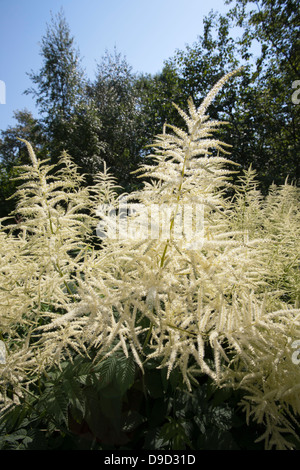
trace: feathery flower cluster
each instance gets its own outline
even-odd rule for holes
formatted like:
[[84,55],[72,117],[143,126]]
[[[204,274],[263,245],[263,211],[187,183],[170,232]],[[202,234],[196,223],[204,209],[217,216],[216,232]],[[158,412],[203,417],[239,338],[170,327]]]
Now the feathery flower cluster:
[[[299,191],[287,183],[281,187],[272,187],[267,198],[263,198],[256,186],[254,170],[245,171],[236,187],[230,181],[231,171],[225,144],[213,137],[222,122],[211,121],[205,111],[220,89],[237,72],[231,72],[216,84],[198,109],[189,99],[187,113],[177,107],[187,130],[168,125],[154,143],[154,153],[149,156],[153,164],[143,164],[140,169],[145,180],[143,189],[128,195],[117,196],[115,181],[106,168],[97,177],[94,187],[82,187],[82,179],[67,153],[63,154],[57,168],[37,159],[30,144],[26,142],[32,163],[23,167],[22,184],[15,195],[19,198],[15,213],[21,216],[21,223],[4,226],[0,232],[0,336],[1,344],[0,379],[0,404],[3,410],[21,400],[31,384],[48,368],[74,358],[74,354],[85,355],[97,361],[121,347],[127,357],[130,353],[143,371],[148,360],[156,359],[159,368],[167,368],[168,374],[178,367],[189,390],[199,374],[208,374],[217,386],[240,388],[244,391],[243,406],[248,417],[265,424],[265,448],[292,448],[288,436],[295,434],[294,423],[300,413],[300,369],[293,359],[292,343],[300,338],[299,277],[300,230]],[[109,237],[109,229],[101,242],[101,249],[96,249],[91,240],[102,216],[101,231],[108,227],[110,220],[100,209],[108,206],[115,209],[113,222],[123,223],[124,214],[119,211],[121,197],[146,209],[154,205],[168,204],[173,211],[168,219],[164,237]],[[202,207],[202,224],[196,245],[188,243],[184,236],[175,237],[175,221],[181,207]],[[125,219],[134,222],[136,213]]]

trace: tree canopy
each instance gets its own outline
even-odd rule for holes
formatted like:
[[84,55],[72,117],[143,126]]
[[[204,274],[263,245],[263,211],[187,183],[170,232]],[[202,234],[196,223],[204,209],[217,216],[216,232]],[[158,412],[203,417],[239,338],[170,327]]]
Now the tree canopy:
[[227,84],[209,109],[213,118],[229,121],[229,125],[221,129],[221,138],[231,146],[231,159],[246,169],[252,164],[264,191],[273,183],[281,184],[287,178],[299,184],[299,106],[295,95],[299,78],[300,15],[297,0],[227,0],[231,10],[224,16],[213,11],[203,19],[203,31],[194,42],[165,60],[162,71],[154,75],[134,72],[127,59],[116,50],[112,52],[107,51],[99,61],[95,78],[89,80],[81,66],[81,58],[63,11],[52,17],[41,42],[42,65],[39,71],[29,73],[33,86],[24,92],[31,94],[35,100],[40,117],[36,118],[25,110],[15,112],[16,125],[2,131],[0,139],[2,214],[5,215],[5,198],[10,192],[11,184],[7,186],[14,164],[26,162],[25,152],[17,137],[26,138],[35,148],[37,155],[48,156],[55,163],[63,150],[67,151],[83,172],[91,177],[102,167],[104,159],[119,183],[128,191],[138,187],[138,181],[132,173],[142,163],[154,136],[161,133],[165,122],[178,126],[182,124],[172,102],[184,107],[190,96],[197,106],[217,80],[227,72],[242,66],[243,70],[233,83]]

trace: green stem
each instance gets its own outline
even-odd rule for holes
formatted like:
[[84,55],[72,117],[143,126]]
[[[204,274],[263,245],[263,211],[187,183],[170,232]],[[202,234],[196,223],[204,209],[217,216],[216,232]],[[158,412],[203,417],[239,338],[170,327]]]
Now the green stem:
[[[174,223],[178,208],[180,197],[185,171],[186,163],[189,156],[189,150],[187,150],[185,154],[185,156],[181,173],[181,180],[178,188],[177,195],[177,204],[175,212],[172,218],[171,217],[170,228],[170,234],[173,228],[174,224]],[[160,264],[161,269],[162,268],[164,264],[165,259],[167,250],[169,246],[170,239],[168,239],[164,249]],[[191,136],[191,140],[192,138],[194,136]]]
[[146,338],[143,345],[143,353],[148,343],[152,332],[153,326],[153,322],[151,322],[151,323],[148,330]]
[[178,330],[178,331],[183,332],[189,335],[191,335],[197,337],[197,334],[176,326],[169,323],[167,323],[167,326],[171,327],[170,328]]
[[[72,292],[67,283],[64,278],[63,281],[63,282],[69,294],[72,298],[74,302],[76,301],[75,297],[74,297]],[[64,275],[63,274],[57,262],[56,264],[55,262],[54,266],[57,271],[59,274],[62,279]]]

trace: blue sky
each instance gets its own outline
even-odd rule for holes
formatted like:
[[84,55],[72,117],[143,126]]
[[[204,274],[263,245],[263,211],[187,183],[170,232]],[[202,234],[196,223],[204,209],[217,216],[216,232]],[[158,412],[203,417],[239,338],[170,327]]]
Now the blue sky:
[[192,44],[203,31],[203,18],[212,10],[224,13],[230,8],[221,0],[0,0],[0,103],[3,95],[3,81],[5,85],[5,104],[0,104],[0,131],[15,123],[12,112],[26,108],[37,117],[34,100],[31,95],[27,96],[22,93],[33,84],[27,74],[31,71],[38,72],[41,65],[40,42],[46,31],[46,27],[51,21],[51,13],[56,14],[62,7],[82,60],[82,64],[88,78],[93,79],[95,75],[96,64],[100,62],[106,50],[113,52],[114,47],[126,57],[134,72],[155,73],[161,71],[165,60],[173,56],[177,49],[184,49],[187,44]]

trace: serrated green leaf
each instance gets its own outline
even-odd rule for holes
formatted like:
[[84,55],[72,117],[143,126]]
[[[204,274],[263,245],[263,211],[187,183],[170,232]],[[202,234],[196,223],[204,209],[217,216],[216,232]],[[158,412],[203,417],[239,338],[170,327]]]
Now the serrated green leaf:
[[123,418],[122,423],[122,430],[125,432],[130,432],[137,428],[140,424],[141,425],[144,420],[143,416],[141,414],[134,410],[129,410]]
[[108,384],[112,382],[115,376],[117,364],[117,358],[113,355],[111,355],[98,365],[98,370],[100,373],[99,389],[106,387]]
[[192,447],[181,421],[172,419],[173,418],[168,418],[170,423],[167,423],[162,427],[160,436],[165,442],[170,444],[173,450],[184,450],[188,444],[191,448]]
[[125,357],[121,359],[118,362],[117,366],[116,383],[120,390],[121,394],[123,394],[131,387],[134,382],[135,374],[135,364],[132,358],[128,356],[128,358]]

